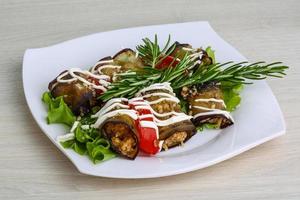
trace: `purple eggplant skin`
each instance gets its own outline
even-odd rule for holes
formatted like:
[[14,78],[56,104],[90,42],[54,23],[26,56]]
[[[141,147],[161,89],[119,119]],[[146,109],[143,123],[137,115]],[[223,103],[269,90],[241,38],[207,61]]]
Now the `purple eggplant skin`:
[[[187,99],[189,105],[189,109],[188,113],[193,116],[194,116],[193,120],[192,121],[195,125],[196,126],[201,126],[201,125],[206,123],[215,124],[217,127],[222,129],[227,127],[233,124],[233,123],[232,119],[223,114],[217,114],[211,115],[210,116],[209,111],[202,110],[202,111],[194,107],[195,106],[206,107],[206,108],[222,110],[226,110],[226,108],[223,103],[217,102],[196,102],[196,99],[206,99],[213,98],[222,100],[224,99],[222,90],[221,89],[219,84],[217,83],[212,83],[214,82],[207,84],[199,86],[193,86],[189,88],[182,88],[181,95],[184,99]],[[208,113],[207,115],[203,115],[198,117],[195,117],[199,113]]]
[[106,139],[108,139],[111,145],[112,150],[114,151],[121,156],[131,160],[134,160],[138,154],[139,150],[139,139],[137,131],[135,127],[134,120],[124,115],[120,115],[106,120],[99,128]]
[[[193,47],[189,44],[185,43],[182,44],[176,41],[174,44],[175,46],[175,48],[170,55],[170,56],[180,58],[178,59],[183,59],[186,54],[190,54],[192,53],[183,49],[184,48],[191,48]],[[198,50],[201,51],[202,51],[203,55],[202,54],[201,61],[203,66],[207,66],[213,64],[213,62],[212,58],[210,58],[205,50],[201,49]],[[171,48],[170,46],[169,50],[170,52],[170,48]]]
[[134,70],[135,69],[141,68],[145,65],[144,64],[141,58],[136,56],[136,52],[129,48],[125,48],[114,55],[113,58],[115,64],[122,66],[122,71]]
[[[64,102],[69,106],[72,111],[76,116],[83,115],[84,115],[90,112],[92,107],[97,106],[95,105],[100,105],[101,103],[97,98],[94,91],[88,87],[83,84],[82,82],[76,81],[69,83],[57,83],[57,79],[55,78],[54,80],[49,83],[48,88],[51,94],[54,98],[61,96],[63,96]],[[67,71],[63,71],[60,75],[65,72]]]
[[[164,140],[164,143],[173,136],[177,134],[183,133],[186,134],[186,137],[181,141],[176,142],[171,145],[172,146],[167,145],[167,149],[178,146],[187,141],[193,136],[194,136],[196,132],[196,128],[193,123],[189,120],[186,120],[184,121],[172,124],[168,126],[163,127],[159,127],[159,140]],[[164,145],[163,146],[164,148]]]
[[[182,44],[177,41],[172,45],[176,45],[175,46],[175,47],[173,51],[171,52],[170,56],[175,57],[181,59],[183,59],[187,53],[189,54],[191,53],[187,51],[182,48],[192,48],[192,46],[191,45],[186,43]],[[167,53],[168,52],[171,51],[172,46],[168,49]]]
[[222,129],[226,128],[234,124],[232,120],[227,118],[226,116],[219,114],[215,114],[217,115],[202,116],[196,117],[198,118],[193,118],[192,121],[195,126],[201,126],[202,124],[209,123],[215,123],[219,124],[219,128]]

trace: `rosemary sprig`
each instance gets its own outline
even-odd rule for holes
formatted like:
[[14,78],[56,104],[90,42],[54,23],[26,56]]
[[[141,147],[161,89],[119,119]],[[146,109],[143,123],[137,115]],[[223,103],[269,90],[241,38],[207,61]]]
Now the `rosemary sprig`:
[[160,51],[156,34],[155,36],[154,42],[147,38],[143,39],[144,45],[137,45],[137,50],[144,61],[146,65],[145,67],[136,71],[129,71],[122,74],[118,74],[120,80],[111,84],[109,88],[100,98],[101,100],[106,101],[112,98],[119,97],[126,97],[131,98],[141,89],[155,83],[170,82],[174,90],[179,89],[185,86],[197,85],[212,82],[216,82],[225,81],[240,84],[249,84],[248,80],[257,80],[264,79],[269,76],[280,78],[287,74],[284,72],[288,67],[279,62],[267,64],[264,62],[258,62],[250,64],[247,62],[243,62],[237,63],[229,62],[221,64],[217,63],[211,65],[195,67],[195,62],[187,55],[174,67],[172,67],[172,63],[163,70],[155,69],[155,66],[167,56],[171,54],[175,47],[175,45],[169,47],[170,39],[170,35],[164,49]]
[[204,68],[199,67],[198,69],[191,73],[187,73],[187,69],[193,64],[187,56],[175,67],[170,67],[163,71],[151,68],[152,67],[145,67],[142,71],[138,71],[120,74],[121,81],[116,82],[112,84],[108,91],[105,92],[100,98],[105,101],[115,97],[132,97],[141,89],[155,83],[170,82],[173,89],[179,89],[185,86],[197,85],[212,82],[226,81],[241,84],[249,84],[248,80],[257,80],[264,79],[268,76],[282,78],[285,74],[284,72],[288,67],[281,64],[281,62],[277,62],[269,64],[265,64],[264,62],[259,62],[246,65],[248,62],[243,62],[237,63],[229,62],[221,64],[214,64],[207,66]]
[[175,47],[175,44],[174,44],[170,46],[171,37],[169,34],[168,39],[162,50],[160,50],[160,47],[158,43],[158,39],[156,33],[155,35],[154,42],[152,42],[149,38],[145,38],[141,40],[145,43],[141,45],[138,45],[136,48],[140,56],[143,60],[145,62],[146,66],[151,66],[153,69],[158,64],[166,57],[171,54]]
[[246,62],[235,63],[231,62],[220,64],[213,64],[209,66],[200,67],[196,70],[189,76],[185,76],[180,79],[175,80],[172,82],[172,86],[174,89],[178,89],[184,86],[197,85],[205,83],[214,81],[216,82],[225,81],[240,84],[251,84],[251,82],[247,82],[247,80],[259,80],[264,79],[269,76],[274,77],[281,78],[286,75],[284,71],[289,68],[280,62],[276,62],[268,64],[264,62],[258,62],[250,64]]

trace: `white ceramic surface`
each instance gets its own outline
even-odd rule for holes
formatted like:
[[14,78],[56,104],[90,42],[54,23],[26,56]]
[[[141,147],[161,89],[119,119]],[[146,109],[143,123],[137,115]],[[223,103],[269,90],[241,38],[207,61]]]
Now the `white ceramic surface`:
[[[221,131],[205,131],[196,135],[182,147],[178,147],[161,153],[154,157],[138,156],[134,161],[118,158],[99,164],[95,165],[86,157],[77,154],[71,150],[64,149],[54,140],[57,136],[65,133],[66,129],[61,125],[48,125],[45,120],[47,113],[46,107],[41,100],[42,93],[47,90],[47,84],[63,70],[72,67],[89,68],[101,58],[115,53],[125,47],[133,48],[140,43],[143,37],[153,38],[157,33],[161,42],[167,41],[168,33],[172,35],[172,40],[191,44],[196,47],[201,46],[212,46],[216,51],[216,58],[218,62],[233,61],[242,61],[247,60],[239,52],[217,35],[207,22],[192,22],[188,23],[171,24],[124,29],[94,34],[64,42],[53,46],[35,49],[28,49],[25,53],[23,63],[23,83],[26,100],[34,118],[47,136],[71,161],[81,173],[97,176],[119,178],[146,178],[168,176],[188,172],[206,167],[230,158],[262,143],[272,139],[285,133],[285,125],[281,111],[275,98],[265,81],[258,81],[254,84],[246,87],[242,93],[242,104],[233,114],[235,121],[234,125]],[[49,159],[56,159],[52,158],[49,154]]]

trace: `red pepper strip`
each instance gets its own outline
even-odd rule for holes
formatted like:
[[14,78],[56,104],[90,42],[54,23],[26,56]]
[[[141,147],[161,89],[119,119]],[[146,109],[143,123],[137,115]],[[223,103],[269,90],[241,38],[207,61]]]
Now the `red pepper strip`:
[[168,56],[165,58],[157,65],[156,66],[157,69],[164,69],[170,66],[171,65],[173,67],[175,67],[179,62],[177,59],[171,56]]
[[[130,107],[138,112],[139,116],[148,115],[152,115],[151,117],[144,118],[138,119],[137,123],[137,127],[140,141],[139,142],[139,146],[141,150],[148,154],[156,154],[160,149],[158,143],[159,143],[158,138],[156,131],[156,129],[149,127],[143,127],[142,124],[143,121],[154,122],[154,117],[152,113],[150,109],[144,109],[146,108],[140,109],[136,109],[136,106],[132,104],[130,104]],[[144,102],[144,100],[139,100],[135,102]]]

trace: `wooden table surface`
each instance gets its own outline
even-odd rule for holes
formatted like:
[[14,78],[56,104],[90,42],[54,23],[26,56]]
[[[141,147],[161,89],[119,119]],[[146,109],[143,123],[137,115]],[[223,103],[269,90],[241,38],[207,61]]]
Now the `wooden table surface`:
[[[0,199],[122,199],[209,199],[300,199],[300,96],[300,1],[292,0],[218,1],[180,1],[101,1],[71,0],[53,1],[25,0],[24,1],[0,0],[0,90],[1,94],[0,103]],[[26,48],[43,47],[77,37],[97,32],[135,26],[193,21],[207,19],[218,33],[252,61],[282,61],[291,67],[285,80],[270,79],[268,82],[277,98],[282,109],[287,125],[287,134],[226,161],[208,168],[185,174],[170,177],[141,180],[123,180],[93,177],[80,174],[66,157],[52,144],[35,123],[25,102],[21,75],[23,54]]]

